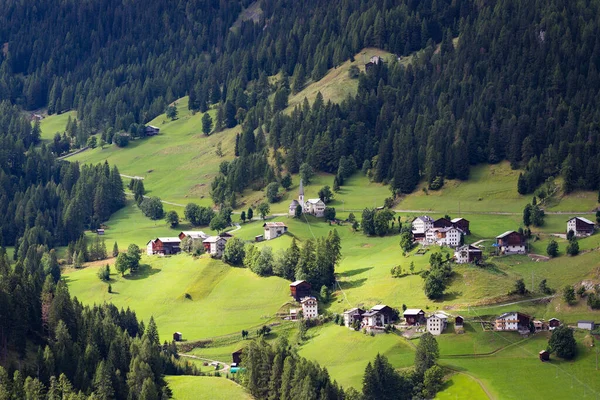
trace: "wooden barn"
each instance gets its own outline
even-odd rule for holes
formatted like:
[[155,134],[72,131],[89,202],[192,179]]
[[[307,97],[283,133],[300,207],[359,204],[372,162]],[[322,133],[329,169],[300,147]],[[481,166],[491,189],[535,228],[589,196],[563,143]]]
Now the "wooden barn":
[[304,297],[310,296],[311,288],[311,284],[303,280],[298,280],[290,284],[290,289],[291,295],[296,301],[300,301]]
[[173,340],[177,342],[179,342],[183,340],[182,333],[180,332],[177,332],[173,333]]
[[455,325],[456,327],[463,326],[464,322],[464,318],[460,315],[455,317]]
[[154,240],[150,240],[147,244],[147,255],[153,255],[157,254],[166,255],[177,254],[181,251],[180,246],[181,240],[177,237],[165,237],[161,238],[158,238]]
[[453,227],[453,223],[448,219],[443,217],[436,220],[434,220],[433,225],[434,228],[446,228]]
[[514,231],[508,231],[496,237],[496,241],[495,246],[497,249],[499,254],[526,254],[526,243],[524,235],[518,232]]
[[560,320],[556,318],[551,318],[548,322],[549,330],[553,330],[560,326]]
[[232,354],[232,363],[234,363],[238,365],[241,363],[242,359],[243,349],[241,349],[234,351]]
[[425,314],[423,310],[419,309],[406,309],[403,314],[404,319],[405,318],[407,326],[408,325],[413,325],[425,323]]
[[451,220],[452,225],[457,228],[463,231],[465,235],[469,235],[470,233],[470,222],[467,220],[463,218],[455,218]]
[[542,362],[546,362],[550,361],[550,354],[548,351],[544,350],[543,350],[539,352],[539,358]]
[[158,127],[150,125],[149,125],[145,127],[145,135],[148,136],[153,136],[159,134],[160,129]]

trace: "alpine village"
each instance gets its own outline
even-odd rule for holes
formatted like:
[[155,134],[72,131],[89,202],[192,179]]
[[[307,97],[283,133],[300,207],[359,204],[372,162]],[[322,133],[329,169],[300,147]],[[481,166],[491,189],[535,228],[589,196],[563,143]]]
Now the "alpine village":
[[600,0],[301,0],[5,0],[0,8],[0,400],[185,400],[600,399]]

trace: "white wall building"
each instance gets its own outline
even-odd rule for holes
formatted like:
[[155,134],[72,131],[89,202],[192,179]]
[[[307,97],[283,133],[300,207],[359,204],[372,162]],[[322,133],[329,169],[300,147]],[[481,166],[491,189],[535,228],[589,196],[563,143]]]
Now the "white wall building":
[[282,222],[268,222],[263,224],[264,232],[263,236],[265,240],[270,240],[278,237],[284,234],[287,230],[287,226]]
[[414,219],[412,223],[412,227],[413,233],[422,234],[423,234],[429,229],[433,228],[433,224],[434,220],[430,217],[426,215],[424,216],[420,216]]
[[594,330],[595,325],[594,321],[584,320],[580,320],[579,322],[578,320],[577,326],[579,329],[590,330]]
[[433,335],[440,335],[446,329],[448,317],[442,313],[435,313],[427,318],[427,331]]
[[462,231],[454,227],[448,227],[444,228],[432,228],[428,229],[425,233],[425,243],[431,245],[435,245],[452,247],[454,248],[459,246],[461,241],[462,235]]
[[288,214],[293,216],[298,205],[302,206],[303,213],[309,214],[318,217],[323,217],[326,206],[324,202],[320,198],[314,199],[309,199],[305,202],[304,195],[304,191],[303,184],[302,180],[300,180],[298,200],[292,200],[289,206]]
[[318,303],[316,298],[311,296],[310,297],[306,297],[301,300],[302,309],[303,313],[303,318],[306,319],[316,318],[318,315]]
[[594,232],[594,223],[586,218],[580,217],[573,217],[567,221],[567,235],[571,230],[576,237],[584,237],[592,235]]
[[224,237],[218,236],[211,236],[206,239],[203,242],[206,252],[215,257],[221,257],[225,248],[226,243],[227,239]]

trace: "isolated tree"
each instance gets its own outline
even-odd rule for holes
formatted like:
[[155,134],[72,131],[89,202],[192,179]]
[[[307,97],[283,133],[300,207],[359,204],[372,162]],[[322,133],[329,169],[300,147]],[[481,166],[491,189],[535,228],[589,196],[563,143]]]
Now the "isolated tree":
[[225,219],[219,214],[217,214],[211,219],[210,224],[210,229],[219,232],[223,231],[223,230],[229,226],[229,225]]
[[240,216],[240,219],[244,224],[246,220],[246,213],[243,209]]
[[300,218],[302,216],[303,210],[302,206],[299,204],[295,207],[294,214],[295,218]]
[[558,357],[569,360],[574,358],[577,354],[577,346],[573,331],[572,329],[565,325],[561,325],[554,330],[549,340],[547,350],[550,352],[555,352]]
[[425,294],[428,298],[433,300],[440,299],[443,295],[446,288],[445,280],[443,276],[436,272],[432,271],[426,276],[424,284],[424,290]]
[[128,246],[127,253],[126,252],[127,256],[128,257],[130,262],[129,265],[131,272],[136,272],[139,266],[139,263],[141,259],[140,248],[135,244],[131,244]]
[[532,222],[532,208],[531,204],[527,204],[524,209],[523,214],[523,224],[526,226],[530,226]]
[[250,221],[252,221],[253,217],[253,211],[252,207],[249,207],[248,211],[247,212],[247,219]]
[[268,203],[264,202],[263,201],[257,208],[257,210],[262,219],[264,220],[269,213],[270,211],[270,207]]
[[559,248],[558,244],[555,240],[551,240],[547,246],[546,253],[547,251],[548,256],[553,257],[557,257],[559,253]]
[[538,288],[539,288],[539,292],[545,294],[552,294],[553,292],[553,290],[547,286],[547,281],[546,279],[542,279],[539,283]]
[[574,288],[572,285],[568,285],[563,288],[563,293],[562,295],[565,302],[570,305],[574,304],[576,301],[576,297]]
[[112,252],[112,257],[117,257],[119,253],[119,250],[117,242],[115,241]]
[[220,140],[217,144],[216,148],[215,153],[218,157],[223,157],[224,155],[223,151],[222,150],[222,143]]
[[414,244],[413,236],[412,231],[408,230],[403,232],[402,232],[400,236],[400,243],[399,243],[401,248],[404,252],[408,252],[413,248]]
[[238,266],[242,264],[245,256],[245,246],[243,241],[237,237],[233,237],[227,241],[223,254],[223,261],[229,264]]
[[439,349],[438,344],[435,338],[431,333],[428,332],[421,336],[415,353],[415,359],[414,363],[415,371],[420,377],[430,368],[434,366],[439,356]]
[[278,201],[279,199],[278,190],[279,192],[279,184],[276,182],[272,182],[267,185],[267,186],[265,190],[265,194],[267,199],[269,203],[274,203]]
[[517,279],[515,282],[515,287],[514,292],[517,294],[521,295],[525,295],[527,292],[527,290],[523,279]]
[[126,253],[119,253],[116,260],[115,264],[115,268],[123,277],[129,268],[130,270],[130,260]]
[[203,116],[202,119],[202,132],[207,136],[209,135],[211,131],[213,126],[213,122],[212,118],[207,111]]
[[169,119],[173,120],[177,119],[178,113],[177,107],[175,105],[171,105],[167,107],[166,111],[166,115]]
[[333,207],[326,207],[323,214],[325,219],[329,221],[334,221],[336,218],[336,209]]
[[172,210],[168,212],[167,213],[165,218],[167,223],[168,224],[169,224],[171,228],[173,228],[179,225],[179,217],[176,211]]
[[153,220],[158,220],[164,218],[164,210],[163,205],[161,201],[158,197],[154,197],[150,198],[146,198],[141,202],[140,207],[145,216]]
[[574,236],[569,242],[569,243],[566,248],[566,253],[571,256],[575,256],[579,254],[580,248],[579,250],[579,245],[577,240]]
[[330,202],[334,196],[334,195],[329,186],[326,185],[319,190],[318,195],[321,200],[326,204]]

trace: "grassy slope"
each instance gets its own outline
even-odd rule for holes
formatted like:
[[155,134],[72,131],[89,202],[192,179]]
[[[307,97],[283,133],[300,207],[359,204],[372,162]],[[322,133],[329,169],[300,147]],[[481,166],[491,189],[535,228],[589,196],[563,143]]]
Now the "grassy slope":
[[41,139],[45,142],[50,142],[54,137],[56,133],[62,134],[65,130],[69,116],[70,117],[75,120],[76,116],[76,111],[70,111],[62,114],[55,114],[47,117],[42,120],[40,124],[41,130]]
[[253,397],[249,394],[239,385],[227,379],[223,378],[200,376],[166,376],[166,380],[173,393],[173,399],[178,400],[228,400],[232,399],[251,400]]
[[[127,275],[123,278],[115,274],[111,275],[113,294],[107,293],[107,284],[97,278],[97,267],[90,267],[75,271],[68,271],[65,275],[71,293],[87,304],[107,302],[111,302],[120,307],[131,307],[141,319],[147,320],[153,315],[159,327],[159,333],[163,339],[169,338],[174,331],[182,332],[185,339],[190,340],[237,332],[257,325],[276,312],[280,306],[288,300],[288,282],[276,277],[260,278],[247,269],[233,268],[204,256],[197,260],[185,255],[166,258],[142,258],[142,265],[152,261],[151,265],[144,265],[139,273],[134,276]],[[184,297],[186,293],[191,295],[191,300]]]
[[476,400],[482,399],[487,400],[488,397],[478,382],[466,374],[454,374],[446,381],[442,391],[437,394],[436,399],[443,400],[465,399]]
[[[162,199],[184,204],[191,201],[204,205],[212,204],[209,194],[210,184],[217,173],[221,161],[233,159],[235,135],[239,131],[239,127],[223,131],[206,137],[201,133],[201,112],[194,115],[187,109],[187,96],[176,102],[180,117],[174,121],[167,120],[164,114],[149,122],[161,128],[161,133],[154,137],[133,141],[125,148],[119,148],[113,145],[84,152],[72,157],[69,161],[78,161],[86,163],[96,163],[105,161],[118,166],[122,174],[145,177],[144,184],[149,196],[160,196]],[[222,142],[223,158],[216,157],[215,152],[218,142]],[[214,120],[216,110],[208,110]]]

